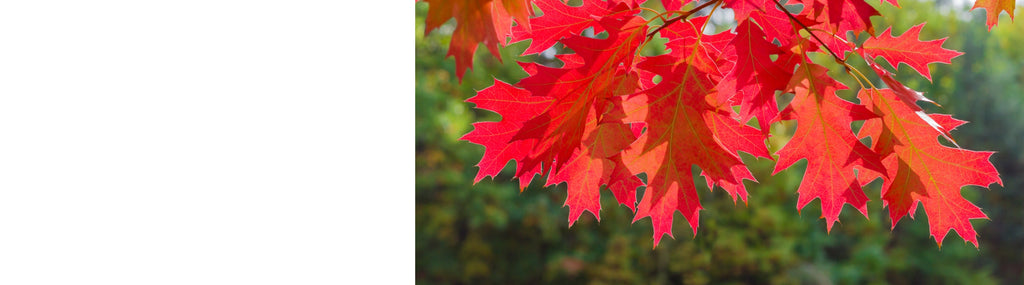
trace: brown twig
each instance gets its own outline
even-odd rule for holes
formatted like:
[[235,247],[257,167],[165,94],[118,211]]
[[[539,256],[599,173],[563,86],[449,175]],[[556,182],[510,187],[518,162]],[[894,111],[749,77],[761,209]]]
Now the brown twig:
[[692,15],[698,11],[711,5],[723,1],[721,0],[713,0],[702,4],[690,10],[683,13],[679,16],[670,19],[660,26],[648,34],[647,37],[649,38],[656,34],[656,33],[674,23],[687,18]]
[[781,10],[788,16],[791,21],[798,24],[812,36],[816,40],[820,43],[822,47],[832,55],[835,59],[837,61],[845,64],[845,59],[839,56],[828,47],[820,38],[815,35],[811,29],[801,22],[795,18],[795,16],[781,5],[781,3],[777,0],[772,0],[777,6]]

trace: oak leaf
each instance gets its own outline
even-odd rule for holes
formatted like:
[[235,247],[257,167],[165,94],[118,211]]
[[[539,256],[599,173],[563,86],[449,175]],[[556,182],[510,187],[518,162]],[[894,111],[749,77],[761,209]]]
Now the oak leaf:
[[855,173],[856,169],[869,169],[881,173],[885,173],[879,156],[860,142],[851,129],[851,123],[855,120],[862,120],[875,116],[862,106],[851,103],[838,97],[835,92],[846,87],[826,76],[824,67],[816,65],[802,65],[797,71],[792,83],[796,95],[792,103],[779,115],[783,119],[795,119],[798,123],[796,132],[788,143],[777,152],[779,156],[774,173],[778,173],[802,159],[807,159],[807,168],[798,190],[797,209],[802,209],[814,199],[820,199],[823,217],[826,221],[827,230],[830,231],[845,204],[849,204],[867,217],[867,197],[861,188]]
[[1013,21],[1014,11],[1016,3],[1015,0],[976,0],[975,5],[970,9],[973,10],[978,8],[982,8],[986,10],[986,24],[990,31],[998,22],[999,15],[1004,11],[1007,12]]
[[[882,198],[889,210],[893,227],[905,215],[913,215],[920,201],[928,217],[931,234],[939,245],[950,230],[957,232],[965,241],[978,245],[975,231],[969,220],[974,219],[988,219],[981,209],[963,198],[960,193],[963,186],[972,185],[987,187],[992,183],[1003,184],[995,168],[989,160],[993,152],[980,152],[945,146],[939,143],[937,132],[927,123],[916,115],[915,111],[900,102],[895,93],[887,89],[865,89],[858,94],[858,98],[881,118],[868,120],[861,129],[860,137],[872,137],[874,151],[885,156],[886,177],[882,190]],[[942,115],[929,115],[947,129],[952,129],[965,122]]]
[[886,29],[880,36],[867,39],[858,51],[868,58],[876,56],[884,58],[894,67],[901,63],[909,66],[928,79],[932,80],[927,64],[935,62],[950,64],[952,59],[964,53],[946,49],[941,47],[946,38],[928,41],[918,41],[920,31],[926,23],[922,23],[911,28],[898,37],[891,36],[891,27]]

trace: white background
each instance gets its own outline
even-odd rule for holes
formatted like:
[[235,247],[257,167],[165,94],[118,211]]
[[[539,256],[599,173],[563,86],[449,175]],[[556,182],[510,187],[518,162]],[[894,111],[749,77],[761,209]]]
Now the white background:
[[413,1],[257,1],[4,1],[0,6],[0,284],[266,284],[413,283],[414,259],[414,94]]

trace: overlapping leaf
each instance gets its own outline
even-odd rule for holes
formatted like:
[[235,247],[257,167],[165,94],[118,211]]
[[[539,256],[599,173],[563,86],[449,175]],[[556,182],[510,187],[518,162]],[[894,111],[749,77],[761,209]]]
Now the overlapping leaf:
[[[884,179],[882,198],[889,210],[893,226],[905,215],[913,215],[919,201],[928,216],[931,234],[939,245],[950,230],[957,232],[963,239],[977,246],[976,232],[970,223],[970,219],[983,219],[987,217],[980,209],[962,197],[960,192],[963,186],[974,185],[986,187],[993,183],[1003,184],[995,168],[989,161],[992,152],[979,152],[945,146],[938,141],[939,133],[898,99],[895,93],[888,89],[878,90],[861,90],[857,97],[881,118],[866,121],[859,135],[872,137],[873,147],[876,152],[885,156],[884,163],[888,179]],[[930,115],[946,129],[952,129],[963,123],[948,116]]]
[[628,146],[635,138],[628,125],[619,123],[598,123],[596,114],[592,114],[586,124],[584,134],[586,138],[584,146],[577,150],[564,166],[549,176],[546,186],[557,184],[563,182],[567,183],[567,198],[565,204],[570,208],[569,217],[570,226],[580,217],[583,211],[589,211],[600,221],[600,190],[602,185],[607,185],[619,201],[633,210],[635,203],[636,189],[644,184],[639,179],[627,171],[622,165],[620,152]]
[[740,104],[740,121],[747,121],[752,117],[756,117],[762,133],[768,134],[771,121],[777,116],[779,110],[776,100],[776,91],[781,91],[789,80],[792,74],[781,68],[772,61],[770,56],[783,53],[781,49],[767,41],[763,32],[755,25],[748,21],[743,21],[736,29],[737,33],[729,44],[730,51],[737,55],[735,67],[723,80],[719,92],[731,92],[738,96]]
[[[623,154],[623,162],[635,174],[646,173],[648,177],[647,189],[638,206],[634,221],[647,217],[651,218],[656,246],[664,234],[672,235],[673,214],[678,210],[686,218],[695,234],[698,227],[701,207],[691,172],[691,165],[697,165],[709,180],[737,186],[742,178],[753,178],[742,174],[747,173],[735,150],[731,150],[721,143],[715,132],[724,128],[741,129],[741,124],[729,116],[730,110],[722,110],[708,103],[709,99],[717,98],[714,89],[715,83],[706,71],[717,69],[703,65],[711,63],[699,59],[712,53],[698,40],[701,34],[690,34],[689,45],[682,44],[670,54],[650,58],[637,66],[662,76],[663,80],[655,86],[638,94],[624,97],[621,103],[625,122],[643,122],[649,127]],[[716,124],[730,124],[720,127]],[[723,120],[715,119],[724,116]]]
[[692,178],[691,165],[697,164],[709,178],[716,181],[722,180],[734,183],[740,182],[732,173],[731,168],[742,164],[737,155],[724,147],[716,140],[703,114],[715,110],[703,101],[703,97],[710,94],[713,85],[705,73],[688,64],[675,64],[676,58],[669,55],[646,60],[643,65],[666,69],[665,81],[645,92],[625,99],[622,103],[627,122],[639,121],[646,122],[649,127],[623,154],[624,163],[634,174],[648,173],[647,191],[638,205],[635,220],[650,216],[654,229],[655,246],[664,234],[672,235],[672,214],[677,211],[681,212],[696,233],[699,221],[700,204]]
[[500,57],[498,50],[499,45],[504,45],[506,37],[510,35],[513,19],[520,23],[520,27],[528,29],[529,25],[527,19],[532,12],[529,0],[421,0],[430,4],[430,8],[425,23],[425,31],[429,33],[439,27],[450,19],[455,18],[457,23],[449,47],[448,56],[454,57],[456,61],[456,74],[461,79],[466,70],[472,68],[473,56],[479,44],[483,44],[495,57]]
[[837,97],[835,92],[846,87],[826,76],[824,68],[816,65],[803,65],[797,71],[793,81],[793,88],[796,95],[792,103],[780,116],[784,119],[796,119],[798,123],[797,131],[789,142],[778,153],[779,159],[775,167],[775,173],[792,166],[797,160],[807,159],[807,168],[800,186],[797,191],[799,196],[796,208],[801,209],[815,199],[820,199],[823,217],[829,232],[837,219],[844,205],[849,204],[867,217],[867,197],[858,184],[854,169],[868,169],[884,173],[880,157],[858,141],[850,127],[853,121],[867,119],[873,115],[866,109]]
[[600,24],[611,30],[607,39],[597,39],[579,36],[571,36],[561,41],[566,45],[576,51],[576,56],[583,63],[578,66],[570,65],[560,68],[553,68],[536,65],[536,73],[518,83],[534,95],[553,98],[556,102],[540,115],[527,121],[513,139],[537,141],[533,154],[523,161],[527,169],[541,164],[557,169],[562,162],[567,161],[580,146],[584,137],[584,126],[595,102],[610,97],[624,85],[631,86],[636,85],[637,78],[627,72],[631,68],[635,51],[639,46],[646,30],[641,18],[622,12],[619,17],[609,17],[601,20]]
[[559,0],[536,0],[532,2],[542,11],[543,15],[529,20],[530,29],[526,29],[525,26],[517,26],[512,28],[512,42],[531,40],[530,45],[522,54],[533,54],[541,52],[551,47],[561,39],[570,36],[578,36],[585,28],[596,27],[599,19],[595,19],[592,15],[610,14],[608,3],[602,1],[592,0],[583,1],[583,5],[579,7],[573,7]]
[[869,17],[880,15],[877,10],[863,0],[801,0],[805,7],[801,14],[819,23],[815,26],[838,35],[842,36],[851,31],[855,34],[866,31],[870,34],[874,34],[874,28]]
[[963,53],[940,47],[946,38],[929,41],[922,41],[918,40],[920,32],[925,24],[923,23],[911,28],[898,37],[891,36],[891,28],[887,28],[880,36],[866,40],[858,51],[869,57],[879,56],[887,60],[894,67],[901,63],[909,66],[931,81],[931,77],[927,64],[937,62],[949,64],[953,58],[963,54]]
[[[549,98],[530,96],[529,92],[512,86],[496,79],[494,85],[478,92],[477,96],[466,101],[477,104],[478,108],[494,111],[502,116],[502,120],[498,122],[478,122],[473,124],[474,130],[460,139],[486,146],[485,154],[478,165],[480,169],[475,179],[476,183],[488,176],[496,176],[510,160],[523,160],[531,151],[536,143],[532,141],[513,141],[512,139],[522,127],[525,121],[540,114],[550,106],[553,101]],[[535,174],[542,174],[539,165],[526,170],[523,163],[517,164],[520,181],[520,188],[525,189]]]

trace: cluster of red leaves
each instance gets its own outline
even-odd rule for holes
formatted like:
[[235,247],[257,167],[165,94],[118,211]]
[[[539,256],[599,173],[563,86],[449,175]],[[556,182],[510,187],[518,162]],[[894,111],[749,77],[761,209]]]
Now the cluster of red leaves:
[[[941,48],[943,40],[921,41],[917,38],[924,24],[917,25],[896,38],[888,28],[878,37],[869,18],[880,14],[863,0],[712,0],[682,11],[690,2],[663,0],[664,13],[656,17],[641,17],[643,0],[583,0],[582,6],[571,6],[559,0],[427,0],[431,6],[427,21],[428,32],[453,15],[458,21],[449,54],[455,56],[460,75],[470,65],[474,47],[481,42],[496,55],[497,45],[530,40],[524,54],[540,53],[559,43],[573,52],[556,56],[563,66],[551,67],[533,63],[519,64],[530,76],[513,85],[499,80],[467,101],[503,116],[499,122],[478,122],[463,139],[486,147],[475,181],[498,174],[509,161],[516,161],[515,174],[523,190],[537,174],[546,177],[545,186],[566,183],[570,225],[587,210],[599,219],[601,188],[609,190],[620,203],[635,211],[635,220],[651,217],[655,247],[664,234],[672,235],[673,214],[680,211],[696,234],[701,206],[690,167],[696,165],[710,188],[718,187],[745,203],[748,195],[743,180],[756,181],[737,153],[776,160],[775,173],[807,159],[807,168],[798,190],[798,210],[818,198],[829,231],[847,203],[866,216],[868,198],[860,187],[876,179],[883,179],[882,199],[888,208],[893,225],[923,202],[933,236],[939,244],[951,229],[977,246],[976,234],[969,220],[987,217],[959,194],[962,186],[1002,183],[989,158],[992,152],[979,152],[941,145],[939,136],[950,140],[949,131],[963,123],[946,115],[927,115],[916,103],[927,98],[895,80],[890,72],[873,61],[881,57],[896,67],[902,62],[929,79],[928,63],[948,63],[961,53]],[[860,104],[841,99],[835,92],[849,88],[828,76],[826,68],[811,61],[810,53],[824,53],[851,69],[844,61],[851,52],[863,57],[888,88],[876,88],[857,70]],[[734,30],[708,34],[706,17],[694,17],[695,11],[732,8],[737,24]],[[772,157],[765,145],[772,123],[794,119],[798,126],[792,139]],[[638,51],[656,35],[666,39],[667,54],[645,57]],[[1002,9],[1012,13],[1012,0],[979,0],[977,6],[988,9],[991,20]],[[783,93],[794,94],[792,102],[780,112],[776,99]],[[866,35],[867,39],[856,45],[847,35]],[[791,4],[803,5],[799,12],[781,10]],[[865,121],[856,135],[850,125],[855,121]],[[642,198],[637,203],[637,188],[647,186]],[[602,36],[582,36],[587,28]],[[542,13],[532,17],[531,4]],[[871,147],[859,140],[871,136]],[[755,118],[758,128],[744,124]],[[646,183],[636,176],[645,172]],[[896,6],[896,0],[882,0]]]

